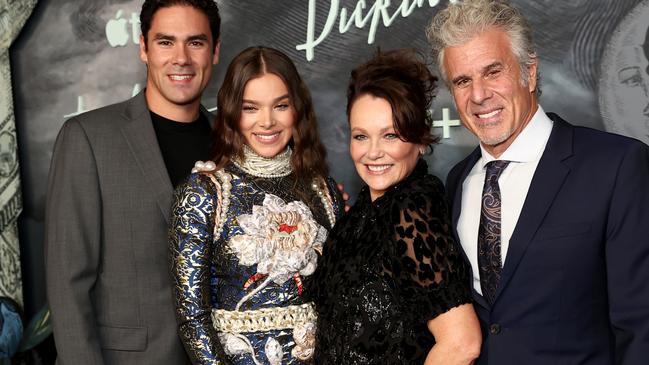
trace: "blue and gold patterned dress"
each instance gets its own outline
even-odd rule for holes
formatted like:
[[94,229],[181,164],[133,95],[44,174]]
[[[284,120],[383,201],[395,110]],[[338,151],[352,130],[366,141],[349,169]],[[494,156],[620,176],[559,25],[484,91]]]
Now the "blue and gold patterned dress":
[[248,149],[245,163],[230,162],[220,171],[194,173],[176,190],[170,232],[171,257],[176,311],[180,336],[194,364],[291,364],[312,363],[316,319],[313,304],[304,300],[305,291],[309,290],[310,276],[315,270],[328,230],[342,213],[342,203],[334,181],[330,178],[304,182],[296,182],[290,169],[290,149],[277,157],[287,162],[278,167],[266,164],[254,165]]

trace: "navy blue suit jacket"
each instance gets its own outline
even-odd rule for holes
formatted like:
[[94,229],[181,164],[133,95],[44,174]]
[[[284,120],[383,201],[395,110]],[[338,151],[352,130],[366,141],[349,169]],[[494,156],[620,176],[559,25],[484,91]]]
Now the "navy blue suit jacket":
[[[477,364],[505,365],[614,364],[649,365],[649,147],[636,140],[587,128],[572,126],[554,114],[547,114],[554,122],[550,137],[535,173],[521,213],[511,239],[494,304],[490,306],[476,291],[472,292],[483,332],[482,352]],[[477,149],[452,169],[447,180],[447,188],[452,207],[452,220],[455,228],[461,211],[462,183],[481,155]]]

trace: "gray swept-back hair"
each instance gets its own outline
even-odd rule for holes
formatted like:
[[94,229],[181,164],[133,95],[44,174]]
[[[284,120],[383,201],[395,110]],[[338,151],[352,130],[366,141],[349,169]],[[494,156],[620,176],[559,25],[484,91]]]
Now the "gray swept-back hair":
[[[448,86],[449,84],[443,62],[445,48],[462,45],[493,27],[499,28],[506,32],[511,42],[511,49],[519,64],[522,84],[528,86],[528,67],[536,62],[537,56],[532,37],[532,30],[529,24],[520,11],[505,0],[466,0],[461,2],[451,3],[444,9],[438,12],[433,18],[427,29],[427,38],[432,48],[433,56],[437,63],[443,79]],[[537,82],[536,93],[540,96],[539,80],[537,71]]]

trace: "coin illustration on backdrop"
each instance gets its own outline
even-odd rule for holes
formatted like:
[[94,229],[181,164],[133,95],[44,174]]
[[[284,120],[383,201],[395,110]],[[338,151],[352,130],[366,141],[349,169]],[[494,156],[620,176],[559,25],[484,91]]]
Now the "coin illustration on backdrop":
[[649,145],[649,0],[644,0],[629,12],[616,28],[607,45],[601,65],[599,87],[599,106],[606,129],[612,132],[636,138]]

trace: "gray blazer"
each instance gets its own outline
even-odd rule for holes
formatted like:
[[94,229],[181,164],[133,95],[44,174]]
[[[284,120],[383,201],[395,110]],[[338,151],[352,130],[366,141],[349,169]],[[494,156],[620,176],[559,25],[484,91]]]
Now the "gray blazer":
[[71,118],[63,126],[56,140],[50,172],[47,196],[45,234],[47,288],[59,364],[71,365],[84,364],[189,364],[188,359],[177,334],[168,262],[167,228],[173,190],[157,141],[143,92],[134,98]]

